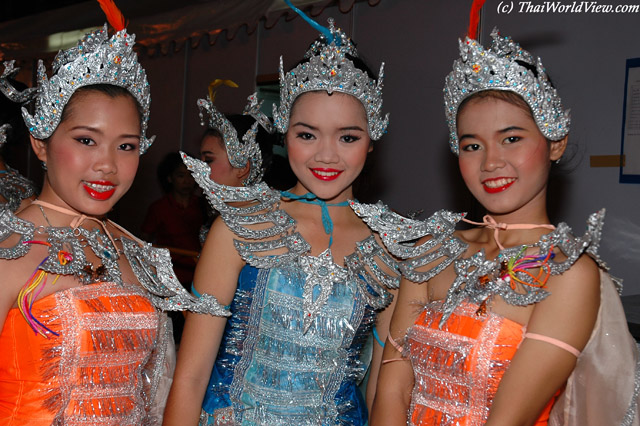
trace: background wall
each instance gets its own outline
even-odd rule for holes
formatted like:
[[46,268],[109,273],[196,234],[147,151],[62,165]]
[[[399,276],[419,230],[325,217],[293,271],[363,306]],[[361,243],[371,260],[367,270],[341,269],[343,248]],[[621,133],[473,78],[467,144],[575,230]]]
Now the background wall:
[[[610,264],[613,274],[625,279],[625,294],[640,294],[640,281],[637,277],[640,255],[640,184],[618,184],[619,168],[590,168],[589,156],[620,154],[625,62],[627,58],[640,57],[640,14],[582,14],[517,13],[518,1],[512,14],[498,14],[498,0],[488,0],[484,7],[480,40],[486,43],[493,25],[542,58],[567,106],[571,108],[573,121],[570,142],[574,145],[572,158],[564,163],[568,171],[555,179],[551,196],[554,218],[566,221],[580,234],[584,231],[587,215],[603,207],[607,207],[607,217],[601,250],[602,257]],[[459,177],[455,157],[447,150],[447,133],[442,106],[442,85],[454,59],[458,57],[457,38],[465,35],[471,0],[382,0],[376,7],[357,2],[346,15],[334,8],[328,8],[316,19],[323,24],[330,15],[357,43],[360,52],[376,72],[381,61],[385,61],[385,110],[392,114],[387,136],[376,144],[378,196],[393,208],[404,213],[423,209],[426,215],[439,208],[470,211],[472,217],[478,218],[481,212],[474,206]],[[208,82],[216,78],[231,78],[240,85],[239,89],[219,89],[216,101],[221,110],[230,113],[240,112],[247,96],[255,90],[256,75],[276,73],[280,54],[284,56],[285,66],[295,64],[317,34],[300,18],[288,22],[281,18],[271,30],[260,27],[250,35],[241,29],[231,41],[222,38],[212,47],[205,41],[195,48],[187,47],[166,56],[142,57],[152,86],[153,95],[150,134],[157,134],[156,144],[142,159],[139,175],[132,189],[117,207],[118,220],[136,233],[147,207],[161,193],[155,178],[155,167],[166,152],[181,149],[196,153],[201,130],[195,100],[206,95]],[[639,0],[628,0],[628,4],[640,4]]]

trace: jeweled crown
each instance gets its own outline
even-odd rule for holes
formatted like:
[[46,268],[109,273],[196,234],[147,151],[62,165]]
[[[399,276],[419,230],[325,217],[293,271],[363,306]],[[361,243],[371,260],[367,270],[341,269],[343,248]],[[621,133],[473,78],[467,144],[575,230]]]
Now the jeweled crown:
[[38,83],[34,114],[30,115],[23,107],[23,117],[33,137],[40,139],[45,139],[51,136],[59,124],[64,107],[78,88],[90,85],[105,84],[120,86],[130,92],[140,105],[142,113],[141,127],[140,154],[144,153],[151,145],[155,137],[146,137],[150,110],[150,88],[145,71],[137,59],[137,55],[133,50],[135,35],[126,33],[126,28],[109,37],[106,23],[103,28],[87,34],[79,41],[77,46],[60,52],[56,56],[52,65],[53,76],[48,80],[42,59],[38,64],[37,77]]
[[444,89],[444,98],[445,112],[449,129],[449,141],[451,150],[457,155],[459,151],[459,143],[457,133],[457,115],[460,104],[467,98],[477,92],[488,90],[510,91],[520,95],[529,106],[535,122],[543,135],[550,140],[559,140],[568,134],[570,125],[569,111],[563,108],[560,96],[552,85],[539,57],[535,58],[528,52],[523,49],[509,37],[502,37],[496,28],[491,32],[492,42],[491,47],[485,50],[477,41],[467,37],[464,42],[459,40],[460,58],[454,61],[452,72],[446,77]]
[[[199,108],[199,113],[201,121],[201,125],[218,130],[222,135],[222,137],[230,164],[235,168],[243,168],[249,160],[250,164],[250,171],[248,177],[242,182],[246,186],[251,185],[260,181],[264,172],[262,165],[262,154],[259,145],[256,140],[259,124],[264,125],[268,132],[270,124],[267,117],[263,115],[253,115],[259,113],[261,102],[258,102],[256,95],[254,94],[248,97],[249,102],[245,109],[245,113],[252,116],[257,120],[243,136],[241,143],[238,137],[237,131],[231,122],[221,113],[216,108],[210,98],[202,99],[198,99],[197,104]],[[264,124],[260,120],[266,120]]]
[[284,73],[282,56],[280,60],[280,106],[273,105],[274,125],[280,133],[285,133],[288,128],[291,109],[297,97],[304,93],[312,91],[325,91],[329,93],[338,92],[351,95],[359,99],[364,107],[367,116],[369,137],[373,140],[378,140],[385,133],[389,120],[389,114],[382,116],[384,67],[384,63],[381,64],[378,80],[371,79],[365,71],[358,69],[346,55],[357,58],[357,51],[350,39],[339,29],[335,29],[333,19],[329,19],[329,32],[333,36],[329,39],[323,34],[313,43],[305,55],[309,60],[296,66],[293,70]]

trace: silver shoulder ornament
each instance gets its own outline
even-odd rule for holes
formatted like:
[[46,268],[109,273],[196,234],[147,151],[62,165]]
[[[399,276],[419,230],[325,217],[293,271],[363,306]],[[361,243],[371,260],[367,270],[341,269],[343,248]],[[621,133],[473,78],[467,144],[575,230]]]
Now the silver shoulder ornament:
[[19,207],[23,200],[33,196],[37,193],[36,188],[33,182],[20,174],[17,170],[7,167],[7,170],[0,174],[0,195],[7,200],[7,205],[10,210],[15,212]]
[[[589,216],[587,230],[583,236],[575,237],[567,223],[562,223],[553,231],[545,235],[534,245],[513,247],[502,250],[494,260],[487,259],[483,250],[468,258],[456,259],[454,263],[456,278],[449,290],[442,308],[444,314],[439,324],[442,326],[460,303],[465,300],[479,305],[477,315],[483,315],[486,311],[487,305],[494,296],[499,296],[508,303],[519,307],[537,303],[548,297],[550,293],[545,288],[546,279],[550,276],[562,274],[570,268],[581,255],[585,253],[591,256],[601,268],[608,269],[597,253],[599,245],[605,213],[604,209]],[[566,259],[559,261],[555,260],[556,252],[560,252]],[[526,254],[528,248],[538,248],[534,254]],[[535,270],[541,272],[533,274],[528,270]]]
[[[387,248],[393,255],[405,260],[400,266],[403,276],[412,281],[417,282],[427,281],[447,267],[466,250],[467,245],[453,236],[456,224],[461,220],[464,215],[443,210],[438,211],[426,220],[418,220],[407,218],[392,211],[382,203],[372,204],[363,204],[352,200],[350,204],[355,213],[365,221],[372,229],[380,234],[382,240]],[[416,270],[434,262],[438,262],[431,268],[425,271],[420,272]],[[419,242],[420,238],[427,241]]]
[[[219,212],[225,223],[239,238],[234,241],[235,247],[243,260],[257,268],[294,268],[303,272],[306,276],[303,292],[304,320],[304,332],[308,329],[328,299],[336,283],[348,281],[356,283],[358,290],[368,305],[375,309],[380,309],[390,304],[391,296],[385,288],[398,288],[400,275],[397,261],[383,249],[373,235],[356,244],[356,251],[345,258],[345,267],[335,264],[330,248],[316,256],[309,255],[311,247],[296,229],[296,221],[285,211],[280,208],[280,193],[270,188],[263,182],[248,187],[230,187],[218,184],[210,179],[210,169],[206,164],[183,153],[183,161],[203,190],[211,206]],[[314,288],[320,289],[314,299]]]
[[[173,270],[168,250],[155,248],[148,244],[123,236],[118,238],[122,244],[123,250],[119,251],[112,238],[99,228],[88,230],[82,227],[35,227],[32,223],[15,216],[6,206],[0,209],[0,243],[15,235],[20,236],[13,246],[0,248],[0,259],[17,259],[27,254],[34,242],[48,246],[48,255],[37,268],[45,272],[58,275],[73,275],[83,284],[102,282],[112,282],[122,285],[123,281],[118,261],[123,254],[131,266],[134,273],[154,306],[162,310],[186,310],[218,316],[230,316],[228,310],[219,304],[213,296],[204,295],[200,299],[190,295],[178,281]],[[100,265],[94,265],[88,261],[85,252],[86,247],[99,259]]]

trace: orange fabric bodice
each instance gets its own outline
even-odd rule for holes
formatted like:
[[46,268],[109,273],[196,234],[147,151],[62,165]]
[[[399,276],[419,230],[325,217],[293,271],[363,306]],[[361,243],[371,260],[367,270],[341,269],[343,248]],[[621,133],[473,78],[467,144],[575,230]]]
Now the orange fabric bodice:
[[0,425],[117,425],[143,425],[148,404],[149,384],[147,368],[156,343],[160,316],[140,288],[129,285],[122,286],[112,283],[97,283],[57,292],[35,302],[32,310],[33,316],[59,335],[46,338],[35,333],[16,308],[8,313],[0,337]]
[[[467,303],[459,305],[440,330],[438,326],[442,317],[441,302],[435,302],[426,306],[407,333],[406,348],[414,370],[415,381],[409,414],[409,425],[424,426],[479,426],[485,423],[494,397],[501,379],[523,338],[524,329],[522,325],[490,312],[480,316],[475,314],[479,305]],[[553,401],[549,402],[535,424],[539,426],[546,425]]]

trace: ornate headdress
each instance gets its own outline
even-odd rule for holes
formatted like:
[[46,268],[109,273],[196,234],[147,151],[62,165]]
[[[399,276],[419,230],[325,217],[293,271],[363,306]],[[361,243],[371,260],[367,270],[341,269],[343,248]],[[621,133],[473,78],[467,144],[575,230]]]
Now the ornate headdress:
[[445,79],[444,94],[445,112],[449,129],[449,141],[451,150],[457,155],[459,151],[459,143],[457,133],[457,120],[458,108],[463,101],[474,93],[487,90],[511,91],[521,96],[531,109],[534,120],[543,135],[550,140],[559,140],[568,134],[570,123],[569,111],[564,109],[559,95],[551,83],[539,57],[536,58],[522,48],[509,37],[502,37],[495,28],[490,34],[493,40],[490,48],[485,50],[470,34],[464,41],[459,41],[460,58],[453,62],[453,70]]
[[20,70],[14,66],[15,61],[12,60],[3,62],[4,70],[0,78],[0,91],[10,100],[17,103],[25,103],[31,101],[35,95],[36,89],[34,88],[28,88],[22,91],[20,91],[11,85],[8,79],[16,75]]
[[202,125],[220,131],[230,164],[235,168],[243,168],[249,160],[250,170],[248,177],[243,181],[243,185],[251,185],[260,181],[264,172],[262,165],[262,154],[256,138],[259,124],[263,126],[269,133],[273,133],[274,129],[268,118],[259,110],[263,101],[258,101],[255,93],[248,97],[248,103],[243,113],[252,116],[256,121],[243,136],[241,143],[234,125],[213,105],[214,96],[210,94],[207,99],[198,99],[197,104]]
[[140,105],[142,112],[140,148],[140,154],[144,153],[151,145],[155,137],[146,138],[150,109],[150,90],[145,71],[137,60],[137,56],[133,49],[135,35],[127,34],[126,29],[121,29],[109,38],[106,23],[103,28],[87,34],[79,41],[77,46],[60,52],[56,56],[52,65],[53,76],[47,80],[46,69],[41,59],[38,64],[37,78],[38,82],[34,114],[30,115],[23,107],[23,117],[33,137],[40,139],[45,139],[51,136],[59,124],[64,107],[78,88],[89,85],[108,84],[122,87],[131,93]]
[[349,38],[339,29],[335,29],[333,19],[328,19],[329,26],[311,46],[304,56],[310,60],[300,64],[289,72],[284,72],[282,56],[280,60],[280,106],[273,105],[274,125],[280,133],[285,133],[288,129],[291,110],[293,103],[300,94],[312,91],[340,92],[354,96],[363,104],[367,116],[369,137],[373,140],[378,140],[385,133],[389,120],[389,114],[383,116],[381,111],[383,102],[382,93],[384,73],[384,63],[381,64],[378,80],[373,80],[363,71],[357,68],[352,61],[346,55],[354,58],[358,56],[355,47]]

